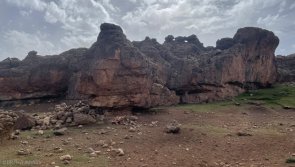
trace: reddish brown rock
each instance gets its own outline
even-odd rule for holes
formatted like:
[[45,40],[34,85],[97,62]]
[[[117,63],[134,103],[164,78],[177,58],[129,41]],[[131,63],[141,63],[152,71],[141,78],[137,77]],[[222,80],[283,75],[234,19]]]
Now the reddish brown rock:
[[147,108],[162,105],[170,105],[180,103],[192,103],[225,99],[235,96],[248,89],[270,86],[276,79],[276,73],[274,52],[279,42],[278,38],[271,32],[263,29],[250,27],[239,29],[233,38],[220,39],[217,43],[217,48],[211,47],[204,47],[195,34],[184,38],[169,36],[165,38],[164,44],[160,44],[154,39],[147,38],[143,41],[131,42],[127,39],[120,27],[112,24],[104,23],[101,27],[101,31],[95,43],[88,49],[81,49],[71,50],[60,55],[40,57],[36,52],[30,52],[26,59],[20,62],[11,60],[0,63],[0,86],[5,89],[0,90],[0,100],[7,100],[64,96],[71,99],[82,99],[89,100],[90,104],[103,109],[108,108]]
[[66,93],[70,78],[73,72],[78,69],[79,61],[80,56],[85,52],[85,49],[75,49],[65,52],[60,55],[50,56],[40,56],[35,52],[29,52],[28,56],[24,60],[19,62],[13,59],[15,61],[10,61],[10,66],[7,65],[8,59],[5,60],[0,63],[0,101],[9,100],[14,100],[35,98],[54,97],[62,96]]

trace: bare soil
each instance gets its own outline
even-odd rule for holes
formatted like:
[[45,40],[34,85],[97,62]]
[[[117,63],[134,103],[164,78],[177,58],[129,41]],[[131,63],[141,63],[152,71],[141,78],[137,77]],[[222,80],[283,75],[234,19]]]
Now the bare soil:
[[[193,111],[179,107],[170,107],[146,113],[137,113],[138,120],[136,121],[135,132],[129,130],[132,125],[113,125],[110,122],[116,114],[108,114],[107,121],[91,126],[85,126],[82,128],[74,127],[68,128],[68,132],[63,136],[53,136],[51,130],[46,130],[44,135],[36,135],[36,130],[21,132],[21,139],[5,141],[0,147],[0,166],[26,166],[49,167],[59,166],[82,167],[169,167],[173,166],[178,167],[210,167],[274,167],[295,166],[295,164],[289,164],[285,162],[287,158],[291,157],[295,152],[295,111],[268,107],[261,105],[254,105],[244,104],[240,106],[231,105],[226,107],[216,107],[216,109]],[[173,120],[177,120],[181,125],[181,130],[179,134],[168,134],[164,132],[165,126]],[[70,154],[73,158],[67,166],[59,159],[60,155]],[[17,155],[17,151],[22,148],[30,149],[32,154],[25,156],[21,156]],[[114,148],[122,148],[125,154],[122,156],[118,156],[111,151],[110,144]],[[97,157],[90,157],[87,151],[89,147],[102,153]],[[35,106],[31,106],[33,111],[44,110],[41,107],[49,109],[53,107],[46,103],[46,107],[39,105],[39,110]],[[60,147],[65,150],[60,153],[54,153],[54,147]],[[101,146],[102,140],[109,144],[109,146],[104,148]],[[21,144],[22,141],[28,141],[28,144]],[[238,135],[239,132],[246,135]],[[25,110],[30,110],[28,106]]]

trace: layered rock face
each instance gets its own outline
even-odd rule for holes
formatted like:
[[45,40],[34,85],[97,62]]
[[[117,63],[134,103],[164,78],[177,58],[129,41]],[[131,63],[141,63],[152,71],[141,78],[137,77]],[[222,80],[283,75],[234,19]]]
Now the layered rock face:
[[158,70],[157,68],[157,64],[154,64],[129,41],[126,38],[122,30],[119,26],[107,24],[101,24],[101,32],[98,37],[97,42],[86,52],[84,63],[88,65],[77,74],[77,79],[73,89],[79,94],[74,97],[81,97],[81,95],[88,95],[91,99],[91,105],[99,107],[104,107],[108,108],[117,107],[149,107],[157,105],[170,104],[174,104],[178,102],[178,98],[176,95],[154,79],[153,72]]
[[59,55],[51,56],[40,56],[34,51],[29,52],[27,57],[24,60],[20,61],[16,59],[6,59],[0,63],[0,101],[10,100],[27,99],[33,98],[56,97],[63,95],[67,90],[69,83],[70,78],[73,72],[80,69],[79,64],[79,60],[86,50],[87,49],[74,49],[63,53]]
[[135,46],[148,57],[156,64],[161,64],[160,72],[157,75],[168,88],[170,90],[174,90],[180,98],[181,102],[188,103],[193,103],[223,99],[229,97],[235,96],[247,89],[255,87],[265,87],[275,82],[276,76],[276,71],[274,58],[274,52],[280,40],[271,32],[257,28],[247,27],[238,30],[234,38],[228,38],[217,41],[217,47],[221,49],[211,48],[204,48],[202,43],[193,35],[188,37],[178,37],[168,36],[162,46],[154,40],[147,39],[141,42],[134,42]]
[[217,47],[204,47],[195,35],[175,38],[171,35],[167,36],[164,43],[160,44],[154,39],[147,38],[143,41],[131,42],[127,39],[120,27],[112,24],[104,23],[101,27],[101,31],[95,43],[88,49],[81,49],[73,50],[54,56],[39,57],[34,53],[30,53],[23,61],[11,60],[6,60],[0,63],[0,86],[5,88],[0,91],[0,100],[9,100],[31,98],[39,98],[47,96],[64,96],[71,99],[82,99],[89,100],[90,105],[102,108],[147,108],[162,105],[170,105],[180,103],[193,103],[223,99],[235,96],[247,89],[258,87],[265,87],[271,85],[276,79],[276,73],[274,52],[280,40],[272,32],[258,28],[248,27],[239,29],[234,37],[217,40]]
[[278,73],[278,77],[277,78],[278,82],[295,82],[295,54],[290,54],[292,55],[284,56],[277,56],[276,59]]

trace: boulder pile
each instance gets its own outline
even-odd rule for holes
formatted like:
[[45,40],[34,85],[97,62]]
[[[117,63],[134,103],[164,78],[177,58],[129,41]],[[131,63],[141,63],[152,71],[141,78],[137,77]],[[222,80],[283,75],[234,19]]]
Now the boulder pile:
[[65,132],[66,128],[64,127],[75,126],[80,126],[84,125],[95,124],[98,120],[103,121],[104,116],[97,113],[95,109],[91,109],[89,105],[80,101],[73,105],[67,105],[66,103],[62,103],[55,106],[55,111],[47,113],[38,113],[30,114],[23,111],[0,111],[0,139],[4,139],[9,138],[14,139],[18,138],[19,130],[25,130],[34,129],[39,130],[37,134],[41,135],[45,134],[43,130],[50,129],[55,129],[54,133],[58,135]]
[[11,133],[13,132],[15,123],[18,117],[15,113],[6,111],[0,111],[0,141],[4,140],[2,139],[6,139],[10,138]]
[[90,109],[90,106],[80,101],[80,102],[77,103],[73,105],[67,105],[66,103],[62,103],[58,105],[55,106],[55,111],[52,113],[45,113],[47,114],[41,116],[37,114],[34,114],[34,118],[36,119],[36,129],[59,129],[63,127],[72,126],[85,125],[92,124],[96,123],[96,120],[101,117],[99,116],[94,109]]

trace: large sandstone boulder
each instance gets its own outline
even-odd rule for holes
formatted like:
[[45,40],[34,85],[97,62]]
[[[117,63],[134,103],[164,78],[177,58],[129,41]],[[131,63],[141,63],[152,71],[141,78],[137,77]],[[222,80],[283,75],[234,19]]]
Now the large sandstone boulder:
[[295,82],[295,54],[290,54],[292,55],[284,56],[278,56],[276,57],[276,61],[278,72],[278,76],[277,80],[280,82]]
[[87,114],[78,113],[74,113],[73,116],[73,120],[76,125],[83,125],[94,124],[96,121],[93,117]]
[[31,116],[28,114],[27,114],[23,111],[17,111],[15,112],[14,112],[18,117],[16,121],[15,122],[15,129],[24,130],[30,129],[35,126],[36,122],[35,118]]
[[276,81],[276,70],[274,52],[280,40],[271,32],[260,28],[248,27],[239,29],[233,38],[225,38],[218,41],[216,47],[204,47],[196,35],[175,37],[171,35],[167,36],[163,44],[158,43],[156,39],[147,38],[142,41],[129,42],[120,26],[105,23],[100,26],[101,31],[95,43],[88,49],[79,49],[71,50],[60,55],[42,57],[35,52],[30,52],[23,61],[9,65],[8,61],[0,63],[0,87],[0,100],[10,100],[51,97],[61,97],[88,100],[91,105],[102,109],[117,108],[147,108],[162,105],[170,105],[180,103],[190,103],[205,102],[230,98],[248,89],[267,87]]

